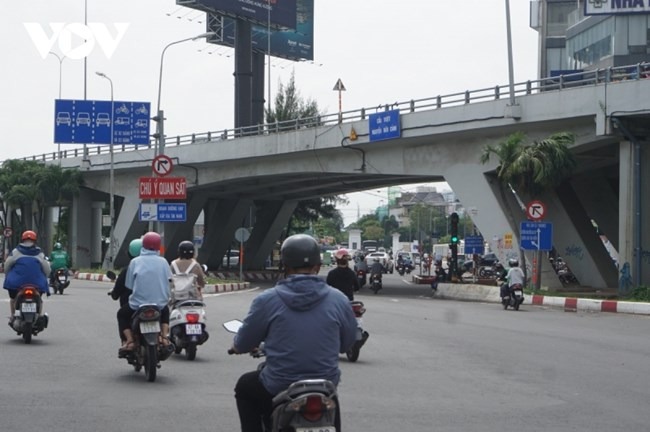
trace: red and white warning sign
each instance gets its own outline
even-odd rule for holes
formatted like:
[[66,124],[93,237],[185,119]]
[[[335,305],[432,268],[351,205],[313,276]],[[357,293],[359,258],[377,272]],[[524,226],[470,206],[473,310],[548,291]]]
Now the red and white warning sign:
[[539,200],[535,200],[528,203],[526,207],[526,212],[528,219],[536,221],[543,219],[546,213],[545,205]]
[[165,155],[157,155],[153,160],[152,165],[152,169],[155,174],[159,176],[163,177],[171,173],[173,168],[173,164],[172,160],[169,156]]

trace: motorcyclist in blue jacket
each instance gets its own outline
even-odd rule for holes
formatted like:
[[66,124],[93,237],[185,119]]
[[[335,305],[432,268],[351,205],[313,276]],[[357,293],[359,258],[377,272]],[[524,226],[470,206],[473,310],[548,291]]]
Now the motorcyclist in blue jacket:
[[[235,388],[235,394],[242,432],[260,432],[271,429],[272,398],[296,381],[304,379],[327,379],[338,385],[341,373],[338,366],[339,354],[347,351],[356,340],[357,323],[348,299],[343,293],[328,286],[323,279],[317,276],[321,266],[320,249],[316,241],[308,235],[298,234],[287,238],[282,244],[281,255],[286,271],[286,279],[279,281],[275,287],[264,292],[255,298],[234,340],[232,351],[236,353],[245,353],[255,350],[263,340],[266,357],[265,367],[258,371],[246,373],[240,377]],[[337,403],[336,431],[340,431],[340,416]]]
[[[11,313],[9,324],[13,322],[15,310],[15,300],[18,293],[23,286],[28,285],[32,285],[36,287],[41,294],[50,295],[48,280],[48,276],[50,272],[50,265],[40,248],[36,246],[37,234],[31,230],[27,230],[22,233],[21,242],[10,254],[4,263],[5,277],[3,288],[8,290],[10,298],[10,309]],[[40,316],[42,313],[42,302],[41,304],[41,310],[38,311]]]

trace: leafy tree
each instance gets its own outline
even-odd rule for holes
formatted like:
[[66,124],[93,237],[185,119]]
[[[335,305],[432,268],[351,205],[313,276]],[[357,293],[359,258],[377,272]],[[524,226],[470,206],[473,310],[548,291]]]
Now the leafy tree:
[[0,168],[0,195],[2,226],[6,225],[8,213],[12,211],[14,232],[17,239],[20,232],[26,229],[35,229],[39,231],[43,231],[45,220],[45,212],[49,206],[60,206],[68,203],[79,190],[82,183],[82,174],[77,170],[64,170],[57,165],[46,165],[35,161],[13,160],[6,160]]
[[[543,140],[526,143],[526,135],[520,131],[509,136],[496,146],[485,146],[480,160],[483,164],[488,163],[492,154],[498,158],[499,163],[496,169],[496,175],[499,181],[501,195],[511,226],[517,226],[517,220],[507,198],[507,190],[518,194],[527,194],[534,198],[538,197],[543,193],[558,186],[569,176],[576,165],[575,159],[569,148],[575,141],[575,136],[567,132],[556,133]],[[520,262],[525,263],[524,252],[520,250]],[[526,273],[526,265],[521,267]]]
[[317,103],[311,99],[303,99],[295,84],[295,74],[293,71],[289,81],[286,86],[280,82],[273,110],[266,109],[266,119],[267,123],[280,122],[297,119],[316,117],[320,114]]

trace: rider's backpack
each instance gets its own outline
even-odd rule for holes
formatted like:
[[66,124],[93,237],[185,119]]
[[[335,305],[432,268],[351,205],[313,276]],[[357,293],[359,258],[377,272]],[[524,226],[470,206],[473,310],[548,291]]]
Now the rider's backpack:
[[198,299],[199,297],[199,291],[197,283],[197,275],[190,272],[197,263],[193,261],[184,273],[180,271],[175,261],[172,264],[173,274],[172,273],[171,295],[171,301],[175,302],[187,300]]

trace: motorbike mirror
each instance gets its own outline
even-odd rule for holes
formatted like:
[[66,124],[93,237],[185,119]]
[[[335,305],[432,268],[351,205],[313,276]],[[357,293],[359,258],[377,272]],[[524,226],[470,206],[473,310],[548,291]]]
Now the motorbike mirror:
[[229,332],[233,333],[237,333],[239,329],[243,324],[243,322],[239,320],[235,319],[236,320],[231,320],[223,323],[223,327]]
[[112,281],[114,281],[116,278],[116,274],[112,271],[110,270],[106,272],[106,276]]

